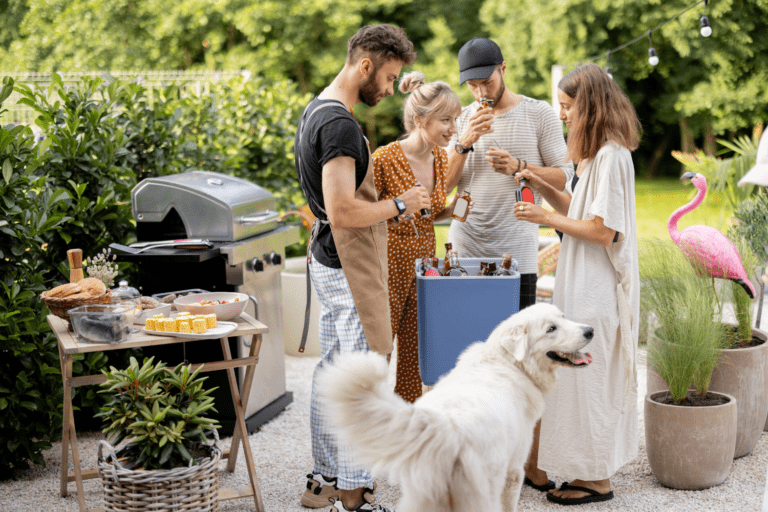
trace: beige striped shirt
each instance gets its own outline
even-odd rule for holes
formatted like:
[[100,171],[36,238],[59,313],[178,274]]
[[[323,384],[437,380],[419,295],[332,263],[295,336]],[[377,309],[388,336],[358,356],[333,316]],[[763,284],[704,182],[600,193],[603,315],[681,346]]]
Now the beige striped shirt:
[[[474,206],[465,223],[452,220],[448,238],[460,257],[476,258],[489,257],[500,258],[503,253],[508,253],[517,261],[522,274],[537,274],[538,225],[523,221],[517,221],[513,212],[518,186],[513,177],[494,172],[485,158],[485,153],[492,146],[499,146],[513,156],[536,166],[560,167],[565,174],[567,183],[574,174],[573,165],[565,162],[567,150],[561,124],[550,105],[544,101],[523,97],[523,101],[513,109],[496,116],[493,125],[494,133],[481,137],[474,145],[474,151],[468,154],[457,189],[460,192],[466,190],[474,173],[471,191]],[[453,139],[454,146],[470,120],[479,107],[479,103],[475,102],[463,109],[457,123],[458,133]],[[534,191],[536,205],[541,205],[541,196]]]

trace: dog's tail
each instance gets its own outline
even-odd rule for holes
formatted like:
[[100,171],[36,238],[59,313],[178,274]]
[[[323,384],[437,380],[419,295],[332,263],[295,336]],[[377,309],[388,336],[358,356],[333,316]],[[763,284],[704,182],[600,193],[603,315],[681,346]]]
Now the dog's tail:
[[385,357],[374,353],[360,353],[340,356],[335,363],[323,369],[318,378],[318,388],[329,419],[342,445],[352,447],[356,458],[375,474],[384,474],[393,482],[421,482],[424,489],[429,489],[436,495],[446,495],[450,477],[461,443],[459,436],[447,417],[439,412],[415,407],[394,394],[386,385],[388,366]]

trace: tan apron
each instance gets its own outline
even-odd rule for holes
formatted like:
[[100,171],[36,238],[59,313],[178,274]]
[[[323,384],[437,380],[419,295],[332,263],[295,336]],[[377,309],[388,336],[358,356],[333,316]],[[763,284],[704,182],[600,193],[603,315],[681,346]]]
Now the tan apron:
[[[333,236],[339,258],[350,288],[370,349],[381,354],[390,354],[393,349],[393,340],[391,328],[388,285],[387,234],[386,221],[372,226],[360,228],[346,228],[331,226]],[[356,199],[372,203],[377,202],[378,196],[374,183],[374,167],[369,150],[369,166],[364,180],[355,193]]]
[[[390,317],[388,284],[387,231],[386,221],[376,225],[362,228],[345,228],[330,226],[338,255],[352,294],[355,305],[370,349],[385,355],[392,352],[393,344]],[[320,223],[329,223],[318,218],[314,222],[307,250],[307,302],[305,312],[305,321],[299,352],[303,352],[307,337],[309,322],[310,298],[310,276],[311,251]],[[355,193],[356,199],[372,203],[379,201],[374,182],[374,168],[369,148],[368,150],[369,164],[365,178]],[[299,128],[300,137],[303,137],[304,127],[313,114],[323,108],[342,105],[339,101],[338,105],[327,103],[316,108]]]

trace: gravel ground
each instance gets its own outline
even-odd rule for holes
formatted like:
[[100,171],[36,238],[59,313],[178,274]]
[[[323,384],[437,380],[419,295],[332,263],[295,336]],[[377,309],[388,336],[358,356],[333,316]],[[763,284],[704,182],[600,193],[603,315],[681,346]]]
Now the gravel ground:
[[[640,456],[622,469],[611,479],[616,498],[606,503],[585,505],[577,509],[587,511],[722,511],[727,512],[760,511],[768,466],[768,433],[764,433],[752,454],[734,461],[730,475],[723,485],[703,491],[678,491],[662,487],[652,474],[646,458],[641,395],[638,400],[640,419],[639,440]],[[283,413],[249,437],[254,456],[265,507],[269,512],[307,512],[299,503],[299,497],[305,486],[305,476],[312,468],[309,429],[309,392],[311,375],[317,359],[286,356],[287,388],[294,393],[294,401]],[[54,443],[53,448],[44,454],[48,466],[33,469],[22,480],[0,483],[0,512],[78,511],[74,482],[69,485],[70,496],[63,498],[59,496],[59,480],[61,469],[61,443]],[[552,511],[563,510],[561,506],[549,503],[543,494],[524,486],[518,510]],[[98,433],[84,433],[79,436],[79,446],[84,469],[95,467],[97,442],[101,437]],[[235,473],[220,472],[220,488],[247,484],[247,472],[241,454]],[[378,479],[377,502],[393,508],[400,494],[397,486],[391,486],[383,479]],[[86,505],[90,507],[101,506],[102,488],[99,480],[84,481]],[[221,511],[245,511],[254,509],[253,500],[242,499],[222,503]],[[639,361],[640,391],[645,391],[645,354],[641,351]],[[559,484],[564,479],[554,475],[549,476]],[[226,438],[222,443],[228,448],[232,438]]]

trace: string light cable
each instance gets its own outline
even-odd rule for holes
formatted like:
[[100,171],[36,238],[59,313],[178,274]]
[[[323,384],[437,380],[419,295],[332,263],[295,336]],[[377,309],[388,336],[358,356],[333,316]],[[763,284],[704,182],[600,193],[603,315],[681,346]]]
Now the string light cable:
[[[648,36],[649,44],[649,65],[656,66],[659,62],[658,54],[652,44],[652,33],[660,29],[669,23],[674,21],[687,12],[704,3],[704,12],[705,14],[709,0],[700,0],[668,20],[643,34],[613,49],[586,59],[584,62],[589,62],[597,60],[605,56],[606,58],[606,71],[611,75],[611,70],[608,62],[611,54],[621,50],[637,42]],[[704,14],[700,17],[700,34],[704,37],[709,37],[712,33],[712,29],[708,17]]]

